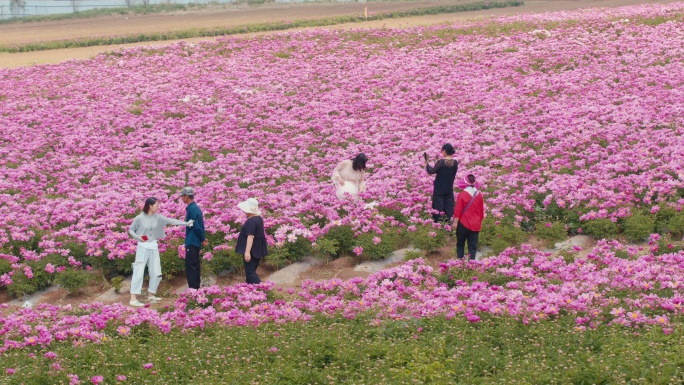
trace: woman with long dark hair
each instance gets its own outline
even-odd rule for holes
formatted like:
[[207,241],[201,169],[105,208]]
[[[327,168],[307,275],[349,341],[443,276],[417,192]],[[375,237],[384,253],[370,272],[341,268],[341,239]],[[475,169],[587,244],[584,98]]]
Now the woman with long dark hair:
[[453,157],[455,150],[451,144],[447,143],[441,147],[441,159],[437,160],[434,166],[430,166],[426,152],[424,155],[426,171],[431,175],[436,175],[434,182],[432,201],[432,208],[437,213],[433,213],[434,222],[448,221],[452,218],[454,211],[454,190],[453,186],[458,167],[458,162]]
[[144,205],[142,213],[135,217],[129,230],[129,235],[134,239],[138,241],[135,260],[132,266],[133,270],[130,294],[130,306],[144,306],[144,304],[138,300],[137,296],[141,294],[145,267],[147,266],[150,279],[148,291],[151,295],[147,298],[152,302],[156,302],[162,299],[156,296],[157,289],[162,277],[160,258],[157,241],[166,237],[164,229],[165,225],[181,225],[191,227],[193,226],[193,219],[187,222],[165,217],[157,213],[160,205],[158,199],[151,197],[146,199]]
[[345,199],[345,197],[350,197],[355,200],[358,198],[358,194],[365,192],[366,188],[365,181],[365,173],[367,158],[364,153],[360,153],[352,159],[341,161],[333,171],[332,179],[336,189],[336,196],[341,200]]

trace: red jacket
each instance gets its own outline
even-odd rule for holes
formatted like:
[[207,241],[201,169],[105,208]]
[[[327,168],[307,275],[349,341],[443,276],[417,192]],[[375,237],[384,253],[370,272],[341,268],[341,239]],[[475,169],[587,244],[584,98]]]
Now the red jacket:
[[473,201],[473,202],[463,216],[461,215],[463,210],[467,206],[471,199],[471,194],[464,190],[465,191],[460,192],[457,198],[454,213],[454,218],[464,225],[463,226],[472,231],[480,231],[482,222],[484,218],[484,200],[481,193],[478,190]]

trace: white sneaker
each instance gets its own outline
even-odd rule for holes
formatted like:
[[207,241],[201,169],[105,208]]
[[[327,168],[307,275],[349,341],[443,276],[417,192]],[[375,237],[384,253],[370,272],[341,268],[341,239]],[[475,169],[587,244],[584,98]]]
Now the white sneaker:
[[129,303],[130,306],[141,307],[145,306],[146,305],[137,300],[131,300]]
[[155,295],[149,295],[147,299],[152,302],[157,302],[162,300],[162,298],[154,296]]

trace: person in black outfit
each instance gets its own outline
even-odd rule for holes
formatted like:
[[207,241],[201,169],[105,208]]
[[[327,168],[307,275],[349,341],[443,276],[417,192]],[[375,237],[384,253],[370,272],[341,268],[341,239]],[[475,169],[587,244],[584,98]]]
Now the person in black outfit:
[[427,154],[424,153],[426,167],[426,171],[431,175],[436,174],[432,199],[432,208],[439,213],[433,215],[434,222],[446,221],[450,221],[453,215],[454,209],[454,190],[453,186],[458,167],[458,162],[452,158],[455,152],[454,147],[448,143],[442,146],[441,153],[443,158],[438,160],[432,168],[429,164]]
[[239,208],[246,213],[248,218],[242,226],[240,230],[235,250],[235,252],[244,256],[244,266],[246,277],[247,284],[259,284],[261,281],[256,272],[258,266],[261,259],[267,255],[267,243],[265,235],[263,220],[258,205],[258,201],[254,198],[250,198],[238,204]]

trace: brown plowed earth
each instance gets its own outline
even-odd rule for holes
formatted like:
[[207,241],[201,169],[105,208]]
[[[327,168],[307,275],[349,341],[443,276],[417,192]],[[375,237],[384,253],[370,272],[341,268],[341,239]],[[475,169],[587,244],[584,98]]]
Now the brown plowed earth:
[[[255,7],[210,8],[202,10],[137,16],[109,16],[87,19],[51,21],[0,25],[0,45],[12,45],[68,39],[68,40],[106,36],[132,35],[142,33],[160,33],[193,29],[240,26],[258,23],[327,18],[348,15],[363,15],[366,5],[369,14],[390,12],[470,2],[469,0],[424,2],[285,4]],[[523,6],[457,13],[421,16],[354,23],[349,23],[317,28],[334,29],[398,28],[448,23],[484,17],[567,10],[595,7],[615,7],[648,3],[668,3],[672,0],[527,0]],[[164,41],[89,47],[20,53],[0,53],[0,68],[11,68],[36,64],[58,63],[70,59],[86,59],[99,53],[130,46],[170,44],[174,41]],[[239,35],[248,37],[272,33],[283,33],[283,31]],[[182,39],[189,42],[214,39],[210,38]]]

